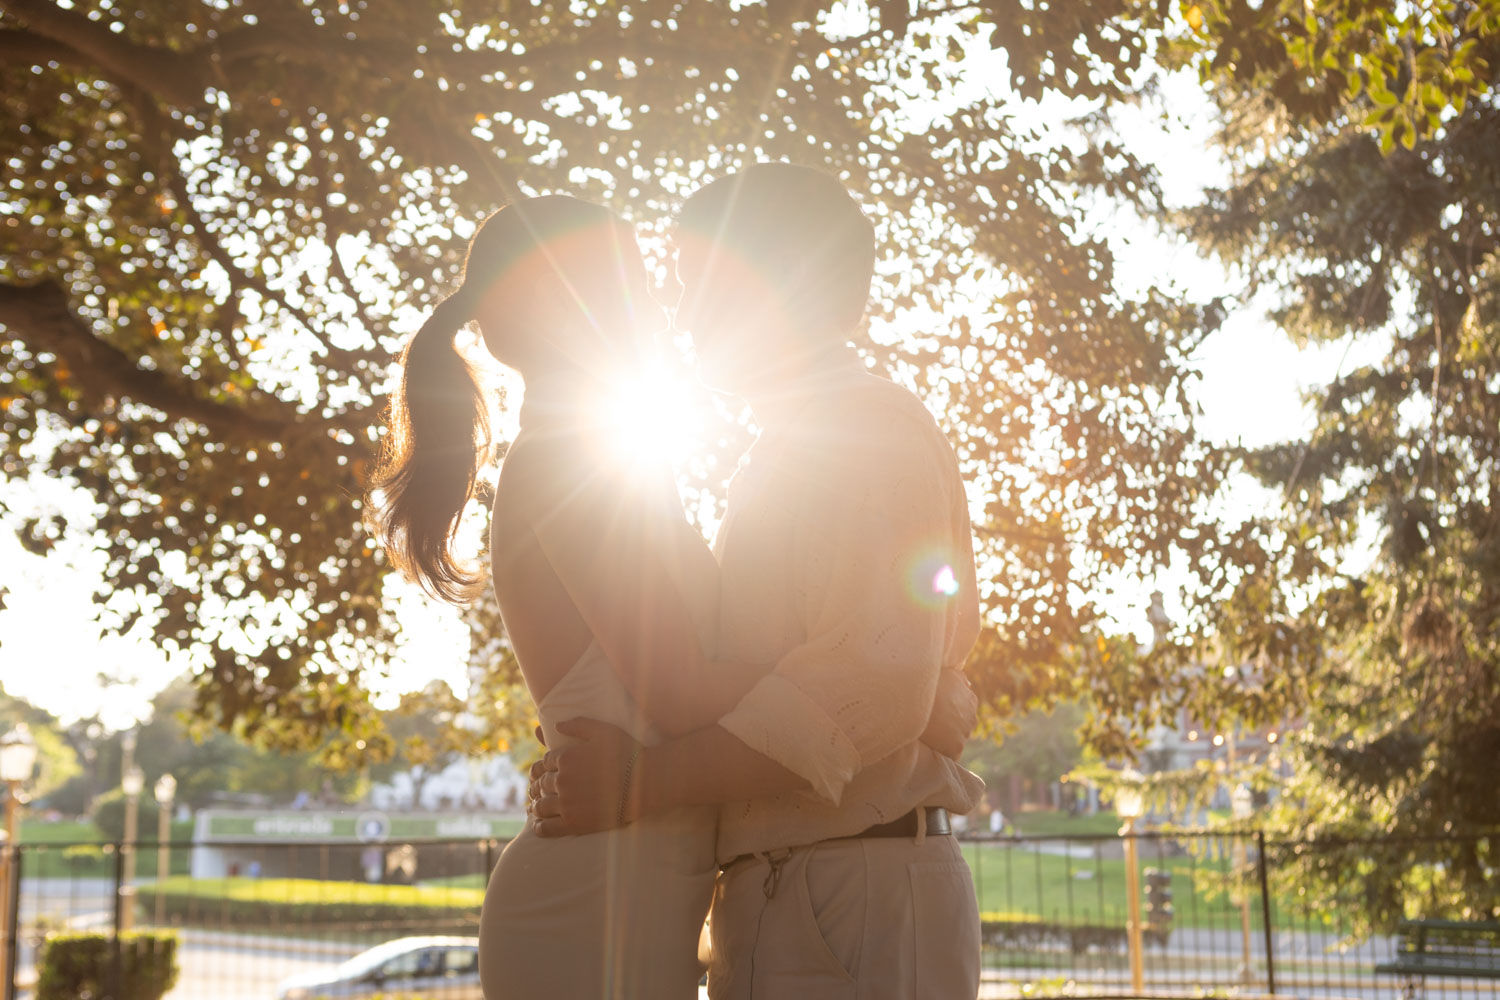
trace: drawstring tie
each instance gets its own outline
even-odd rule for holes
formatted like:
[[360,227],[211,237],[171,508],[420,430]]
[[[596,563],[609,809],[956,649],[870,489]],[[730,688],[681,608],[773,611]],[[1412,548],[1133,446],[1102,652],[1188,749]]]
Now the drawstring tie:
[[769,870],[763,883],[763,893],[768,901],[774,898],[778,888],[782,868],[792,855],[792,849],[780,849],[775,851],[763,852],[756,852],[755,856],[766,862],[769,866]]

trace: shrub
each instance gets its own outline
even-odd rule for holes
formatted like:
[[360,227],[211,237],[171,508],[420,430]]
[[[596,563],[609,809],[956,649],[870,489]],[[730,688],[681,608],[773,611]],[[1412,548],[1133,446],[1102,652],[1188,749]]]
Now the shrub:
[[49,935],[42,945],[36,997],[40,1000],[159,1000],[172,988],[178,977],[177,954],[178,939],[175,932],[143,931],[124,934],[119,937],[119,989],[110,990],[116,971],[114,945],[110,936],[102,933],[66,933]]
[[[116,789],[95,799],[90,817],[94,826],[106,842],[117,842],[124,840],[125,810],[125,799],[122,790]],[[158,836],[159,807],[150,794],[143,794],[138,798],[137,821],[137,840],[155,842]],[[193,823],[172,821],[169,825],[169,839],[176,841],[191,839],[193,835]]]
[[[123,840],[124,832],[125,796],[119,788],[99,796],[94,802],[90,817],[104,839],[111,842]],[[148,793],[138,797],[137,816],[138,839],[155,838],[158,819],[158,805]]]
[[1093,950],[1108,952],[1122,950],[1126,945],[1127,931],[1120,927],[1080,924],[1064,924],[1031,919],[1017,919],[1006,916],[995,920],[991,915],[981,914],[981,935],[983,946],[997,950],[1030,952],[1043,950],[1049,947],[1064,947],[1075,954],[1083,954]]

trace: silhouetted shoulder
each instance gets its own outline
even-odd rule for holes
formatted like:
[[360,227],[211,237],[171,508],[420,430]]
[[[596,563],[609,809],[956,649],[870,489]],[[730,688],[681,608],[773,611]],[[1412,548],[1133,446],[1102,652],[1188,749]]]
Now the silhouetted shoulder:
[[915,394],[890,380],[862,372],[832,385],[827,393],[806,408],[798,432],[807,446],[828,456],[830,460],[862,462],[905,461],[923,457],[950,456],[953,451],[935,418]]
[[502,462],[495,495],[494,510],[508,518],[533,521],[543,512],[557,508],[580,481],[587,468],[587,459],[576,438],[523,429],[509,447]]
[[668,466],[656,467],[635,460],[612,447],[606,437],[590,426],[561,424],[522,429],[508,451],[501,468],[496,494],[495,510],[536,525],[541,519],[555,520],[559,517],[584,518],[579,523],[589,524],[609,518],[646,516],[662,498],[656,494],[665,489],[676,504],[675,481]]

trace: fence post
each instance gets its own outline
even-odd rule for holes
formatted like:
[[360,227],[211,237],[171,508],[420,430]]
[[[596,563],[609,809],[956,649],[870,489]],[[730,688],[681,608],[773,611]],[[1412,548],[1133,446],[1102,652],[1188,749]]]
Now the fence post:
[[123,961],[121,935],[123,929],[125,897],[124,888],[124,880],[125,859],[122,842],[116,842],[115,847],[114,884],[110,968],[108,1000],[121,1000],[123,980]]
[[19,844],[6,844],[3,849],[11,853],[6,866],[9,875],[7,898],[4,902],[8,915],[6,923],[7,933],[6,940],[2,942],[4,949],[4,963],[3,994],[4,1000],[15,1000],[20,930],[21,881],[23,874],[23,854]]
[[1271,896],[1269,891],[1265,836],[1264,831],[1258,829],[1256,833],[1257,841],[1258,869],[1262,899],[1263,927],[1266,955],[1267,985],[1268,995],[1276,995],[1275,979],[1275,966],[1271,908]]
[[983,876],[982,872],[983,864],[983,856],[980,843],[973,842],[974,855],[975,861],[973,877],[976,884],[976,900],[979,909],[983,912]]

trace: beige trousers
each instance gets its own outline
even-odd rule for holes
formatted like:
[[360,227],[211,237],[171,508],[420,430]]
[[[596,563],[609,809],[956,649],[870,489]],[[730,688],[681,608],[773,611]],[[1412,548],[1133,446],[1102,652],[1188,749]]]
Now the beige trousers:
[[718,877],[711,915],[712,947],[708,991],[713,1000],[975,1000],[980,970],[979,919],[971,874],[952,836],[929,836],[921,845],[904,838],[871,838],[831,841],[736,862]]

